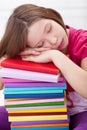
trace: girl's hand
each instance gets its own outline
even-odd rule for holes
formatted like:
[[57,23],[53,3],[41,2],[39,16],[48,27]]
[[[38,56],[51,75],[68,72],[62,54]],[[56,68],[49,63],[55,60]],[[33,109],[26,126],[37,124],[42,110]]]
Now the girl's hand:
[[53,61],[52,60],[52,58],[51,58],[53,50],[50,50],[41,52],[40,53],[39,55],[33,55],[23,56],[22,59],[27,61],[31,61],[41,63],[45,63]]
[[[0,90],[2,90],[4,86],[4,84],[1,77],[0,78]],[[0,58],[0,64],[2,63],[1,62],[7,58],[7,56],[3,56],[5,57]],[[2,68],[1,65],[0,65],[0,70]]]
[[5,57],[0,58],[0,70],[2,68],[1,63],[1,62],[7,58],[7,56],[3,56]]
[[35,55],[39,55],[41,52],[49,50],[51,48],[26,48],[26,49],[18,55],[23,56]]

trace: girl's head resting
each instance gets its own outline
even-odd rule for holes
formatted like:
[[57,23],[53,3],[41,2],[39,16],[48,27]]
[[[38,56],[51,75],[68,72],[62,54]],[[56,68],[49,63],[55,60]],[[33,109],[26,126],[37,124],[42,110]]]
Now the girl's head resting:
[[[22,51],[26,48],[27,44],[27,38],[29,34],[28,35],[29,26],[30,28],[32,24],[39,20],[43,19],[47,19],[54,20],[56,22],[66,31],[66,27],[65,26],[62,18],[60,14],[54,10],[49,8],[42,7],[30,4],[26,4],[22,5],[16,8],[11,15],[8,20],[5,32],[0,43],[0,57],[4,56],[5,54],[12,58],[14,58],[16,56]],[[29,48],[29,43],[28,46]]]

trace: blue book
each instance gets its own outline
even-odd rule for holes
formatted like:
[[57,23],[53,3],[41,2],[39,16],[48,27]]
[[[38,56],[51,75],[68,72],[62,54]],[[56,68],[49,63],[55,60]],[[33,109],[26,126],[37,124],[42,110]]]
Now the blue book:
[[51,93],[49,94],[5,94],[5,99],[14,98],[60,98],[64,97],[64,93]]

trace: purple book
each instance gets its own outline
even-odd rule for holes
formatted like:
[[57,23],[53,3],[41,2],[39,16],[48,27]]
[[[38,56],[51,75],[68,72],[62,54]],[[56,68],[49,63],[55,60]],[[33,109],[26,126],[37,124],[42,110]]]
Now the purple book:
[[60,89],[58,88],[62,89],[66,89],[66,83],[64,82],[52,83],[48,82],[50,83],[42,82],[29,82],[25,83],[5,83],[5,88],[39,88],[37,89],[42,88],[47,88],[51,89],[56,87],[56,88]]
[[12,122],[11,125],[13,126],[17,126],[22,125],[20,126],[25,125],[30,125],[43,124],[54,124],[67,123],[69,122],[69,119],[65,120],[52,120],[38,121],[32,121],[18,122]]

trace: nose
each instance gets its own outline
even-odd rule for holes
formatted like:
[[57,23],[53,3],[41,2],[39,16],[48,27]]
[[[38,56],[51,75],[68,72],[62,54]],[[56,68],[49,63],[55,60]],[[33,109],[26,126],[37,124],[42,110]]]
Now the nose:
[[49,41],[52,45],[55,45],[57,42],[57,37],[53,36],[55,37],[51,37],[50,36]]

